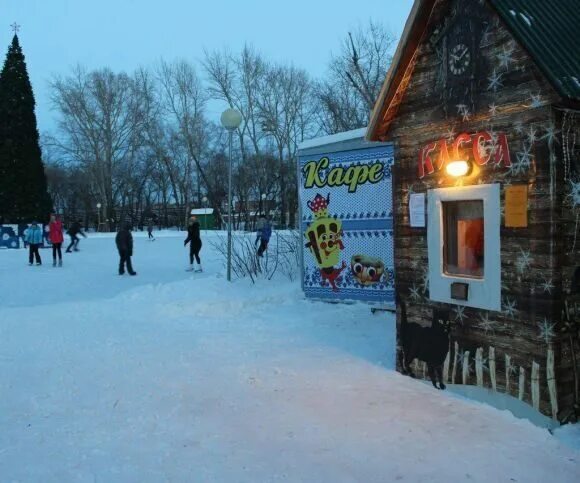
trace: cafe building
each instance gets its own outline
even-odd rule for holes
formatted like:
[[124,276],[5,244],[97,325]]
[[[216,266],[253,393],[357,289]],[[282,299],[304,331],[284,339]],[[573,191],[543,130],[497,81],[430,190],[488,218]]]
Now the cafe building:
[[[366,136],[368,140],[394,143],[393,187],[395,288],[398,305],[398,331],[405,330],[404,324],[415,324],[428,330],[407,332],[428,338],[436,323],[444,322],[449,338],[448,352],[441,369],[444,384],[472,386],[486,392],[520,401],[558,422],[574,421],[579,414],[580,220],[580,50],[577,43],[580,11],[575,0],[416,0],[374,109]],[[427,377],[430,368],[418,360],[412,363],[415,375]],[[403,355],[407,348],[400,339],[398,351]],[[406,371],[403,357],[399,359],[398,368]]]

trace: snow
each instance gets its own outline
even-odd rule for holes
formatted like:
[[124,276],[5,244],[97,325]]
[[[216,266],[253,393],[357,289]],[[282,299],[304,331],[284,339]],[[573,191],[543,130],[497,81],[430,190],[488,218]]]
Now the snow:
[[350,140],[357,139],[362,139],[366,135],[367,127],[357,129],[331,135],[319,137],[304,141],[298,145],[298,151],[315,147],[324,146]]
[[209,239],[217,234],[204,232],[203,275],[185,272],[187,249],[183,247],[184,233],[167,232],[150,243],[143,232],[135,235],[134,277],[116,275],[117,258],[112,235],[100,234],[81,240],[81,252],[66,255],[63,269],[49,267],[49,251],[42,250],[43,267],[27,267],[25,250],[0,250],[0,434],[0,481],[37,482],[268,482],[281,481],[304,482],[468,481],[479,482],[572,482],[580,479],[580,435],[575,426],[558,429],[556,435],[497,409],[437,389],[394,372],[394,328],[391,314],[371,314],[363,304],[339,305],[305,301],[297,284],[280,279],[253,284],[244,280],[227,284],[219,257],[211,250]]
[[191,209],[190,214],[193,215],[208,215],[213,214],[214,210],[213,208],[200,208],[196,209]]
[[530,18],[526,15],[520,12],[519,14],[522,19],[528,26],[529,27],[533,26],[532,25]]

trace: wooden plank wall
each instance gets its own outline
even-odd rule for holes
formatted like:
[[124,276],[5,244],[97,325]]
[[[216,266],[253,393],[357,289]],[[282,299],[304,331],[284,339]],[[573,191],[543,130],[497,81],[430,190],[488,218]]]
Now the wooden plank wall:
[[[557,242],[558,214],[554,208],[563,184],[553,184],[553,174],[559,155],[554,153],[555,115],[551,105],[559,99],[526,52],[520,47],[493,11],[476,0],[471,0],[468,6],[485,9],[485,31],[477,54],[484,57],[486,67],[478,84],[478,111],[465,116],[462,112],[445,111],[440,90],[441,62],[435,47],[426,42],[421,45],[414,73],[387,138],[395,143],[396,167],[394,172],[395,244],[397,293],[407,302],[409,321],[429,326],[433,307],[440,305],[430,301],[427,283],[427,248],[426,229],[410,228],[408,206],[410,192],[420,193],[435,188],[472,184],[501,183],[502,210],[505,187],[511,184],[527,184],[529,191],[528,228],[505,228],[501,223],[502,311],[498,312],[451,306],[453,327],[448,372],[456,373],[455,383],[461,382],[465,367],[468,383],[476,383],[475,356],[480,348],[483,385],[497,388],[532,404],[533,393],[541,411],[552,417],[554,413],[547,382],[548,349],[560,351],[554,324],[559,320],[562,285],[560,263],[562,247]],[[475,133],[481,130],[507,134],[512,163],[517,167],[509,169],[486,164],[478,176],[458,182],[439,172],[419,180],[417,172],[418,156],[421,147],[446,136],[452,139],[461,132]],[[428,29],[434,31],[449,14],[449,2],[440,2],[435,9]],[[495,373],[492,384],[488,355],[491,347],[494,360]],[[493,86],[493,76],[501,73],[501,83]],[[539,387],[532,390],[532,369]],[[523,387],[519,387],[520,376],[524,378]],[[464,358],[468,351],[470,359],[465,363]]]
[[[558,205],[560,212],[560,223],[558,231],[561,235],[557,238],[561,246],[562,284],[562,294],[563,316],[558,328],[560,340],[556,363],[556,376],[558,400],[561,411],[561,419],[565,421],[574,420],[573,406],[580,401],[579,386],[580,360],[580,287],[574,287],[574,274],[580,265],[580,111],[556,110],[555,111],[559,135],[552,148],[558,159],[558,183],[562,186],[558,191]],[[574,371],[574,359],[577,363]]]

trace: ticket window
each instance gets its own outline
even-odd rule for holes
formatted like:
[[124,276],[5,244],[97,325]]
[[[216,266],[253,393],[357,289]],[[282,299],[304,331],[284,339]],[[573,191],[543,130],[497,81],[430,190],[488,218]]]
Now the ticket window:
[[495,310],[501,309],[500,218],[499,185],[479,185],[467,187],[438,189],[428,191],[428,241],[430,298],[437,301]]

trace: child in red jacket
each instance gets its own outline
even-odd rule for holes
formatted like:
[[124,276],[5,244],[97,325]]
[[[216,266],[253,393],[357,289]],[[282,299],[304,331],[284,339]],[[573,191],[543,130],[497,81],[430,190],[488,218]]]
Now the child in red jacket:
[[56,267],[57,261],[57,254],[58,256],[58,266],[62,268],[62,253],[61,249],[64,239],[63,230],[63,226],[60,215],[52,215],[49,226],[49,239],[52,245],[53,263],[53,267]]

